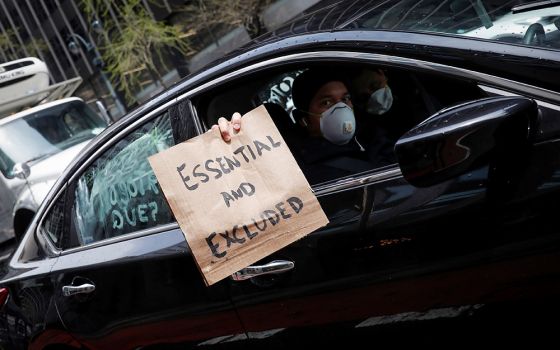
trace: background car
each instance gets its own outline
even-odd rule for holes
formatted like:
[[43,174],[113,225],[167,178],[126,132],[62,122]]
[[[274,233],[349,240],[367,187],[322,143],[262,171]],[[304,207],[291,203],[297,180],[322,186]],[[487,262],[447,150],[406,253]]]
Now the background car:
[[[0,284],[5,304],[0,315],[0,336],[4,346],[38,348],[61,346],[90,349],[207,346],[233,347],[342,346],[377,342],[379,325],[406,320],[446,319],[476,313],[492,305],[504,306],[511,302],[557,299],[560,291],[560,235],[557,228],[560,116],[558,29],[545,33],[545,40],[501,40],[499,34],[488,39],[463,34],[491,25],[511,12],[525,13],[525,21],[541,21],[533,16],[534,8],[558,11],[552,2],[515,9],[519,2],[347,1],[327,4],[182,81],[107,128],[75,159],[53,188],[10,261]],[[249,279],[230,278],[206,287],[145,157],[204,132],[219,118],[265,104],[286,140],[299,128],[290,115],[291,82],[296,75],[309,68],[346,71],[383,68],[395,98],[390,120],[377,120],[378,128],[393,127],[399,139],[394,143],[398,163],[311,185],[331,223],[254,265],[261,266],[280,261],[293,262],[295,267],[284,274],[249,275],[249,269],[238,272]],[[506,329],[495,342],[503,345],[503,335],[515,344],[525,326]],[[456,334],[443,327],[431,335],[449,340]],[[406,342],[409,329],[392,338],[394,345]],[[471,334],[460,343],[476,345],[478,337]],[[497,328],[487,327],[479,334],[489,334]]]
[[39,105],[0,119],[0,197],[0,244],[15,237],[19,241],[22,237],[46,195],[62,172],[70,162],[89,141],[107,126],[107,121],[92,111],[82,99],[75,97],[70,97]]
[[49,73],[46,64],[42,61],[34,57],[28,57],[0,64],[0,114],[7,115],[22,108],[36,103],[45,98],[45,94],[39,93],[45,90],[49,85]]

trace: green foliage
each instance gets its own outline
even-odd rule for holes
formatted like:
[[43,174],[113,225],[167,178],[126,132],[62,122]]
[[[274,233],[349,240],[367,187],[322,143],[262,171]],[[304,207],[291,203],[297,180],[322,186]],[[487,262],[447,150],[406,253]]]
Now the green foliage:
[[[178,27],[169,25],[165,23],[153,20],[140,0],[128,0],[122,1],[120,6],[107,7],[108,2],[100,0],[82,0],[82,7],[87,15],[92,19],[96,15],[100,17],[103,23],[105,39],[103,44],[99,45],[102,57],[106,65],[105,69],[109,74],[111,80],[126,96],[127,102],[131,103],[135,101],[135,95],[141,87],[147,73],[151,79],[163,85],[162,76],[167,67],[165,67],[163,52],[166,48],[172,48],[185,55],[189,55],[191,51],[189,44],[182,38],[183,34]],[[118,18],[118,24],[113,19],[113,15]]]
[[184,12],[189,19],[188,24],[196,33],[206,33],[216,27],[222,26],[228,28],[244,25],[251,37],[259,36],[264,30],[260,18],[260,14],[264,8],[275,0],[231,0],[227,1],[219,0],[194,0],[190,4],[179,9]]
[[[139,0],[122,0],[115,2],[104,0],[81,0],[81,7],[89,20],[98,19],[103,23],[103,40],[98,40],[98,46],[105,65],[105,69],[114,85],[118,87],[125,95],[128,103],[135,102],[135,96],[148,81],[156,81],[163,85],[162,76],[166,69],[164,55],[166,49],[172,48],[186,57],[196,54],[194,42],[204,42],[203,38],[210,36],[215,40],[214,36],[217,28],[227,29],[242,25],[246,27],[251,36],[259,35],[263,30],[259,16],[262,9],[274,0],[193,0],[189,4],[172,9],[182,14],[181,26],[174,26],[153,20],[144,5],[145,1]],[[164,8],[162,0],[146,0],[151,6]]]
[[[19,45],[19,42],[15,34],[15,31],[11,29],[7,29],[2,33],[0,33],[0,49],[10,60],[14,60],[20,58],[24,58],[28,56],[40,57],[38,50],[44,51],[48,48],[46,44],[42,39],[35,39],[35,44],[29,40],[24,46]],[[15,52],[15,56],[12,52],[11,48],[13,48]]]

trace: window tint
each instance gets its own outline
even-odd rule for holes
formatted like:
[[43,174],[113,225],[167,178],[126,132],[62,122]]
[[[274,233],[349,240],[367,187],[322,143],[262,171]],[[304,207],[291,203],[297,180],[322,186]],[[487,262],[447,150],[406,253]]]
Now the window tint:
[[56,247],[61,248],[62,246],[62,239],[66,236],[65,233],[67,225],[65,225],[65,214],[66,194],[65,190],[56,201],[50,210],[49,214],[47,215],[43,224],[43,230],[47,235],[51,241]]
[[106,152],[89,167],[76,182],[71,216],[73,229],[76,233],[78,244],[82,245],[171,222],[173,217],[147,159],[151,155],[166,149],[174,144],[173,134],[168,114],[164,114],[155,120],[144,125],[127,136]]

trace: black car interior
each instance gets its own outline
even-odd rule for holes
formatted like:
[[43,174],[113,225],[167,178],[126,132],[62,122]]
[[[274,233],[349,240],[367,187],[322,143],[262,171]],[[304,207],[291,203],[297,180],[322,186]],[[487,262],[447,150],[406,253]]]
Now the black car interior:
[[[298,147],[298,140],[306,136],[306,129],[297,123],[291,113],[293,106],[291,102],[291,92],[287,92],[283,98],[272,98],[282,77],[290,77],[294,78],[301,72],[311,67],[323,69],[327,72],[332,69],[348,72],[349,76],[361,69],[371,67],[366,65],[322,64],[309,64],[274,69],[244,77],[214,90],[213,94],[204,94],[194,101],[198,114],[207,127],[216,124],[220,117],[230,118],[234,112],[245,113],[262,104],[266,107],[272,119],[290,148]],[[443,108],[467,101],[486,97],[486,93],[472,82],[431,74],[416,72],[390,67],[382,67],[387,77],[393,96],[393,104],[390,110],[383,115],[377,116],[373,123],[367,123],[367,127],[380,128],[394,145],[399,137],[416,125]],[[333,176],[327,176],[328,181],[341,176],[333,170]],[[328,159],[323,162],[331,165],[341,162]],[[361,126],[358,120],[358,132]],[[360,172],[364,170],[361,166],[359,171],[353,172]]]

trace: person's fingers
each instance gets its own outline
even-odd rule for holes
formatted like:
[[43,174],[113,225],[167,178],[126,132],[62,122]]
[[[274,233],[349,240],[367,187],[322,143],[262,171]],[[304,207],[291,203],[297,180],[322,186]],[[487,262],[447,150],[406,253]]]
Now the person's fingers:
[[215,125],[212,125],[211,129],[207,131],[210,132],[210,131],[214,132],[219,130],[219,126],[217,124],[213,124]]
[[236,113],[238,112],[234,113],[231,120],[233,127],[233,128],[237,133],[241,128],[241,117],[240,113]]
[[221,135],[224,140],[224,141],[228,142],[231,140],[231,136],[229,130],[229,122],[224,117],[220,117],[218,121],[218,125],[220,130]]

